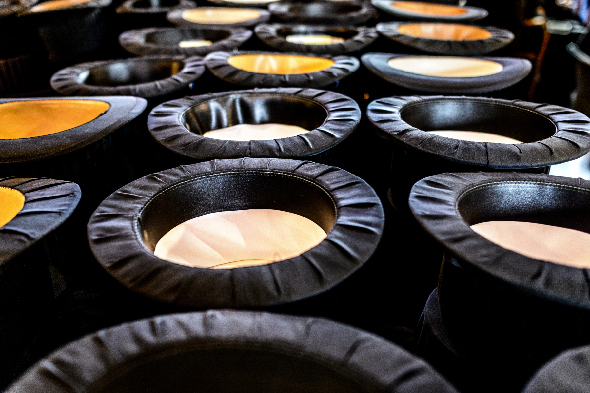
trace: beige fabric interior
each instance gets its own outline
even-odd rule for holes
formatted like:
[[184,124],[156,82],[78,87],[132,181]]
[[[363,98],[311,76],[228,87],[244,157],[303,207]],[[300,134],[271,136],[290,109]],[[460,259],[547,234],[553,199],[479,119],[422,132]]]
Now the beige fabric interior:
[[48,1],[42,3],[35,6],[30,9],[31,12],[40,12],[44,11],[62,9],[77,5],[86,3],[91,0],[52,0]]
[[488,133],[469,131],[440,130],[439,130],[433,131],[427,131],[429,133],[449,138],[475,142],[507,143],[507,144],[522,143],[521,141],[505,136],[501,135]]
[[395,1],[391,3],[391,7],[418,14],[447,16],[456,15],[461,15],[467,13],[467,10],[460,7],[438,4],[410,1]]
[[424,75],[440,77],[477,77],[495,74],[501,72],[503,68],[502,64],[492,61],[473,58],[445,56],[409,56],[405,57],[399,57],[390,59],[387,64],[394,69],[406,72]]
[[512,221],[489,221],[470,226],[474,231],[483,237],[504,248],[532,258],[579,268],[590,268],[590,234],[571,229],[535,223]]
[[261,140],[268,140],[286,138],[291,137],[309,132],[309,131],[297,126],[272,123],[265,124],[239,124],[237,125],[210,131],[203,134],[203,136],[216,139],[240,141]]
[[178,45],[183,48],[199,47],[211,45],[212,43],[211,41],[207,40],[186,40],[184,41],[180,41]]
[[327,35],[313,35],[297,34],[289,35],[286,37],[286,41],[293,43],[309,45],[326,45],[344,42],[344,38]]
[[444,40],[467,41],[489,39],[492,35],[490,32],[482,28],[474,26],[457,24],[431,23],[414,23],[410,24],[405,24],[398,27],[398,32],[402,34],[414,37],[439,40]]
[[85,100],[31,100],[29,101],[19,101],[0,104],[0,139],[17,139],[34,137],[59,133],[79,126],[94,120],[109,109],[109,104],[103,101]]
[[182,18],[190,22],[205,24],[226,24],[237,23],[255,19],[260,17],[260,13],[255,10],[239,8],[223,8],[219,7],[217,8],[199,8],[187,10],[182,13]]
[[0,187],[0,228],[7,224],[9,222],[21,211],[24,206],[25,201],[25,197],[20,191],[13,189],[5,187]]
[[299,74],[316,72],[328,69],[334,65],[334,61],[330,59],[306,56],[274,54],[247,54],[241,55],[233,56],[228,59],[228,63],[232,66],[243,71],[260,73],[275,74]]
[[182,223],[171,230],[157,243],[154,254],[160,258],[175,263],[194,267],[226,269],[266,264],[297,256],[319,244],[326,236],[324,230],[311,220],[293,213],[270,209],[250,209],[248,210],[224,211],[197,217]]

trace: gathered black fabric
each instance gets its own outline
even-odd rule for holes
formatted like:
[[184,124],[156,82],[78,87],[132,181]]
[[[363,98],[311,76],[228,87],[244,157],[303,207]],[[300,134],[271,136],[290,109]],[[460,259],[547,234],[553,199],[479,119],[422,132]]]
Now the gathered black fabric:
[[[181,55],[175,56],[145,56],[145,57],[84,63],[63,69],[55,73],[50,80],[51,87],[60,94],[78,96],[117,95],[128,95],[147,98],[162,96],[186,89],[188,85],[196,81],[205,71],[202,58],[196,56],[187,58]],[[127,73],[113,73],[112,68],[126,68]]]
[[289,392],[395,392],[399,393],[432,392],[457,392],[454,388],[423,361],[394,344],[379,337],[351,327],[327,320],[308,317],[291,317],[278,314],[230,311],[226,310],[202,313],[174,314],[129,323],[94,333],[64,347],[40,362],[9,388],[8,393],[41,391],[52,393],[71,391],[84,392],[159,392],[163,391],[192,392],[197,385],[199,390],[223,393],[273,391]]
[[81,197],[80,189],[77,184],[65,181],[49,179],[21,178],[7,177],[9,178],[0,178],[0,187],[13,189],[22,193],[25,197],[25,203],[23,209],[10,221],[0,228],[0,266],[7,263],[55,229],[69,217],[76,207]]
[[5,139],[0,140],[0,164],[7,164],[40,160],[51,157],[63,155],[89,145],[105,137],[134,119],[143,112],[147,104],[146,99],[135,97],[104,97],[60,97],[9,99],[0,99],[0,104],[15,102],[41,100],[89,100],[109,103],[109,109],[98,117],[77,127],[54,134],[38,136],[33,138]]
[[[204,56],[209,53],[217,51],[226,51],[234,49],[246,42],[253,35],[250,30],[239,28],[232,28],[218,27],[216,28],[151,28],[126,31],[119,36],[119,43],[125,50],[133,54],[141,56],[158,55],[165,55],[172,56],[176,55],[193,56]],[[209,45],[194,47],[180,47],[179,42],[189,40],[207,40],[213,42]]]
[[345,3],[333,2],[311,2],[307,3],[299,2],[294,3],[288,2],[279,2],[269,4],[268,8],[271,13],[278,18],[286,22],[293,23],[300,23],[330,25],[330,24],[341,25],[356,25],[364,23],[376,15],[375,9],[367,2],[350,1]]
[[255,54],[266,55],[276,55],[313,56],[308,54],[294,53],[280,53],[249,51],[239,51],[237,52],[215,52],[211,53],[205,57],[205,64],[208,70],[221,79],[232,84],[251,88],[260,87],[307,87],[312,88],[323,87],[340,80],[359,69],[360,63],[355,57],[345,56],[312,55],[318,57],[334,60],[334,64],[329,68],[320,71],[296,74],[279,74],[250,72],[241,70],[234,67],[228,63],[228,59],[234,56]]
[[492,61],[502,65],[502,70],[495,74],[473,77],[443,77],[431,76],[397,70],[388,65],[388,61],[395,58],[408,57],[418,57],[413,55],[382,53],[366,53],[361,58],[363,65],[376,75],[389,82],[416,91],[443,94],[465,94],[484,93],[503,89],[513,85],[520,81],[528,75],[532,68],[531,62],[525,59],[501,57],[474,57],[478,59]]
[[482,8],[466,6],[460,7],[467,12],[459,14],[449,15],[442,15],[440,14],[436,15],[413,12],[394,7],[393,5],[397,1],[385,0],[371,0],[372,5],[377,8],[400,19],[425,20],[439,21],[458,22],[473,22],[485,18],[488,14],[487,10]]
[[[382,137],[395,143],[403,145],[406,149],[433,156],[452,162],[492,169],[523,169],[529,167],[544,167],[578,158],[590,151],[590,120],[587,116],[571,109],[549,104],[542,104],[516,100],[508,100],[478,97],[420,96],[383,97],[370,103],[367,109],[367,115]],[[471,142],[430,134],[428,130],[464,130],[486,132],[508,136],[525,143],[515,144]]]
[[[491,37],[483,39],[471,40],[444,40],[421,37],[417,37],[406,34],[400,33],[399,28],[404,25],[411,24],[416,24],[416,22],[386,22],[377,24],[376,29],[383,36],[400,44],[426,52],[447,55],[482,55],[502,48],[510,44],[514,39],[514,34],[507,30],[489,26],[480,28],[484,29],[490,33]],[[444,22],[439,25],[445,26]]]
[[[254,31],[258,38],[267,45],[277,50],[288,52],[311,53],[338,55],[359,51],[373,42],[378,36],[377,32],[374,28],[364,27],[326,26],[294,24],[262,24],[255,27]],[[287,41],[286,37],[293,34],[317,34],[330,35],[343,38],[344,42],[318,45],[309,45],[291,42]]]
[[125,0],[116,10],[116,14],[161,14],[164,16],[169,12],[173,10],[182,9],[182,10],[196,7],[196,2],[191,0],[136,0]]
[[[123,187],[104,200],[92,216],[88,225],[88,238],[95,257],[108,272],[127,287],[141,294],[173,306],[195,308],[240,308],[263,307],[291,302],[327,291],[363,265],[376,249],[383,230],[384,213],[379,199],[371,188],[359,178],[340,169],[306,161],[265,158],[244,158],[209,161],[171,169],[143,177]],[[310,218],[329,234],[321,243],[296,257],[265,265],[226,270],[189,267],[159,259],[152,253],[157,241],[168,231],[180,223],[195,217],[218,211],[241,210],[251,208],[274,208],[288,211]],[[160,214],[161,209],[175,209]]]
[[522,393],[582,393],[587,392],[590,381],[590,346],[586,346],[567,350],[543,366],[529,382]]
[[[218,23],[212,24],[191,22],[183,18],[183,13],[187,10],[176,10],[172,11],[167,14],[167,20],[177,26],[186,27],[197,27],[201,28],[218,27],[222,26],[225,27],[248,27],[267,22],[271,16],[270,12],[264,9],[240,7],[239,9],[249,10],[253,10],[259,13],[259,17],[239,22],[231,23]],[[214,10],[219,8],[210,8]],[[199,7],[202,8],[209,8],[207,7]]]
[[[311,157],[334,147],[350,135],[360,122],[361,112],[355,101],[341,94],[322,90],[293,88],[277,88],[215,93],[184,98],[167,102],[153,109],[148,118],[148,128],[153,137],[162,145],[179,154],[201,160],[220,158],[260,157],[295,158]],[[238,124],[263,124],[274,123],[297,125],[311,132],[287,138],[244,141],[221,140],[202,136],[205,132]]]

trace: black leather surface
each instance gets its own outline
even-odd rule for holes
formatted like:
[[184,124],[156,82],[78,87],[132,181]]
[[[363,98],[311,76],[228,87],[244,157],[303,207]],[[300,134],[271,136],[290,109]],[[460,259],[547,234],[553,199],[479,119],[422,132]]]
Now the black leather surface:
[[387,65],[388,61],[394,58],[407,57],[416,55],[393,54],[387,53],[366,53],[361,58],[363,65],[373,73],[383,79],[389,82],[417,92],[426,92],[440,94],[469,94],[490,92],[506,88],[519,82],[529,74],[532,68],[530,61],[518,58],[496,57],[476,57],[480,59],[492,61],[502,65],[502,71],[489,75],[473,77],[443,77],[431,76],[397,70]]
[[93,62],[78,64],[58,71],[51,77],[50,84],[54,90],[63,95],[91,96],[102,95],[130,95],[139,97],[150,98],[167,95],[187,89],[188,85],[196,81],[205,71],[202,58],[196,56],[187,58],[180,55],[175,56],[148,56],[137,58]]
[[459,22],[473,22],[484,18],[489,14],[486,10],[482,8],[465,6],[461,7],[468,12],[462,14],[454,15],[430,15],[422,13],[417,13],[393,7],[392,6],[392,1],[388,0],[371,0],[371,4],[380,10],[392,15],[396,18],[404,19],[438,21]]
[[[350,135],[360,122],[361,114],[357,104],[349,98],[338,93],[312,89],[285,88],[225,92],[189,97],[162,104],[152,110],[148,119],[148,128],[153,137],[166,148],[179,154],[201,160],[220,158],[257,157],[276,157],[291,158],[312,157],[334,147]],[[205,132],[240,124],[276,123],[299,126],[311,132],[293,137],[268,140],[236,141],[214,139],[202,136]]]
[[278,18],[286,22],[291,23],[317,24],[328,25],[332,24],[339,25],[356,25],[364,23],[376,15],[375,9],[367,2],[354,2],[350,1],[341,3],[337,2],[297,2],[293,3],[287,2],[279,2],[269,4],[268,8],[271,13]]
[[[167,20],[177,26],[198,28],[221,27],[250,27],[258,24],[267,22],[271,16],[270,12],[264,9],[258,8],[238,7],[240,8],[253,9],[259,12],[259,17],[241,22],[221,24],[215,24],[197,23],[186,20],[182,17],[183,10],[176,10],[172,11],[167,14]],[[208,8],[207,6],[202,8]]]
[[[360,268],[374,252],[381,237],[384,219],[382,206],[374,191],[362,180],[340,169],[305,161],[243,158],[230,160],[215,160],[171,169],[144,177],[123,187],[106,199],[93,214],[88,225],[88,236],[92,251],[103,267],[118,280],[133,291],[176,307],[203,308],[240,308],[263,307],[287,303],[312,296],[328,290]],[[321,226],[329,229],[327,237],[318,245],[296,257],[266,265],[226,270],[195,268],[168,262],[154,256],[150,249],[164,232],[180,221],[216,211],[231,210],[271,205],[289,211],[296,211],[315,220]],[[169,217],[163,221],[160,206],[171,204],[174,213],[166,213]]]
[[426,52],[444,55],[482,55],[502,48],[510,44],[514,39],[514,34],[507,30],[490,26],[484,27],[480,27],[491,33],[491,37],[485,39],[471,40],[443,40],[419,37],[415,37],[410,35],[400,33],[399,28],[406,24],[414,24],[417,22],[388,22],[377,24],[376,29],[381,35],[400,44]]
[[581,393],[586,392],[590,383],[590,347],[586,346],[572,349],[564,352],[543,366],[529,382],[522,393]]
[[251,392],[270,391],[293,392],[389,392],[407,393],[456,392],[453,388],[428,365],[399,347],[378,337],[350,327],[326,320],[306,317],[290,317],[274,314],[227,311],[209,311],[205,313],[169,315],[131,323],[94,333],[66,346],[35,366],[9,389],[9,393],[42,390],[49,393],[65,392],[74,389],[80,392],[159,392],[171,389],[176,392],[193,392],[196,387],[203,392]]
[[[226,82],[236,85],[250,88],[263,87],[303,87],[312,88],[323,87],[340,80],[359,69],[360,63],[355,57],[347,56],[336,56],[287,53],[260,52],[254,51],[238,51],[236,52],[215,52],[211,53],[205,57],[205,64],[208,70],[216,76]],[[322,57],[331,59],[335,62],[331,67],[321,71],[296,74],[280,74],[260,73],[244,71],[231,66],[228,62],[229,57],[246,54],[291,54],[297,56],[305,56]]]
[[[292,24],[261,24],[255,27],[254,32],[259,39],[272,48],[280,51],[289,52],[312,53],[338,55],[359,51],[374,42],[378,35],[374,28],[364,27],[331,26]],[[343,38],[343,42],[324,45],[312,45],[300,44],[287,41],[286,37],[292,34],[311,34],[328,35]]]
[[[203,56],[211,52],[233,50],[245,42],[252,36],[252,32],[248,30],[239,28],[221,28],[209,28],[205,29],[195,28],[151,28],[126,31],[119,36],[119,43],[125,50],[133,54],[141,56],[156,55],[168,55]],[[186,40],[207,40],[213,42],[209,45],[196,47],[180,47],[179,43]]]

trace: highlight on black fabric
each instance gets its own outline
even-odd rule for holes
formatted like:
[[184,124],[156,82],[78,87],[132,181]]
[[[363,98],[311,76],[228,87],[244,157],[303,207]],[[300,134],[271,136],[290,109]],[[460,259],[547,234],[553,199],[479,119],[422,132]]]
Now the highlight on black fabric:
[[125,0],[116,10],[116,14],[162,14],[164,17],[169,11],[180,9],[190,9],[196,7],[196,3],[191,0]]
[[434,4],[430,2],[406,1],[371,0],[372,5],[382,11],[401,19],[458,22],[473,22],[485,18],[488,14],[487,10],[478,7],[462,6],[443,4]]
[[126,31],[119,36],[119,43],[128,52],[138,56],[165,55],[204,56],[209,53],[217,51],[230,51],[240,46],[252,36],[252,32],[247,29],[218,27],[219,28],[151,28]]
[[[320,294],[335,286],[362,266],[375,251],[383,230],[384,213],[378,197],[363,180],[340,169],[307,161],[265,158],[243,158],[209,161],[171,169],[143,177],[123,187],[106,199],[93,214],[88,225],[88,237],[93,253],[101,265],[114,277],[131,290],[174,307],[193,308],[241,308],[264,307],[292,302]],[[153,252],[159,240],[171,229],[188,220],[215,212],[244,210],[248,209],[275,209],[305,217],[320,226],[327,235],[320,243],[297,256],[263,265],[225,269],[195,267],[171,262],[156,257]]]
[[432,392],[452,393],[457,391],[426,363],[398,346],[379,337],[354,328],[324,319],[308,317],[292,317],[276,314],[225,310],[200,313],[174,314],[133,322],[96,332],[58,350],[36,365],[9,388],[8,393],[27,391],[65,392],[74,389],[81,392],[157,392],[171,390],[178,392],[194,391],[196,385],[204,391],[251,393],[270,390],[289,393],[300,392],[395,392],[399,393]]
[[[224,92],[188,97],[164,103],[153,109],[148,118],[148,129],[156,141],[173,152],[200,160],[219,158],[262,157],[293,158],[311,158],[334,147],[348,137],[356,128],[360,121],[361,113],[355,101],[341,94],[322,90],[293,88],[276,88]],[[207,132],[243,124],[257,125],[269,123],[296,126],[309,131],[295,136],[263,140],[238,140],[216,139],[207,137]]]
[[[524,243],[524,234],[539,226],[555,230],[574,231],[580,236],[590,233],[585,217],[589,216],[590,182],[585,180],[538,174],[512,173],[457,173],[432,176],[420,181],[413,187],[409,200],[411,210],[420,225],[446,249],[438,289],[441,317],[463,363],[480,376],[493,380],[499,373],[507,377],[495,382],[512,390],[522,388],[528,378],[546,362],[568,348],[589,344],[586,332],[590,327],[590,303],[588,292],[587,268],[571,257],[571,246],[561,246],[557,260],[553,253],[537,253],[543,248],[538,245],[533,249],[520,249],[480,234],[471,226],[497,222],[527,224],[529,228],[518,230],[519,245]],[[555,243],[555,237],[545,233],[535,238],[546,244],[563,244],[563,240]],[[475,377],[472,382],[477,384],[483,377]]]
[[205,71],[202,58],[196,56],[187,58],[181,55],[175,56],[149,56],[127,59],[91,62],[79,64],[58,71],[51,78],[50,83],[52,88],[60,94],[78,96],[117,95],[128,95],[147,98],[163,96],[187,89],[191,83],[195,82]]
[[331,2],[298,2],[294,3],[288,2],[279,2],[269,4],[268,9],[274,16],[283,21],[290,23],[319,24],[324,25],[354,25],[363,24],[376,15],[375,9],[367,2],[358,1],[338,2]]
[[240,86],[253,88],[258,87],[307,87],[312,88],[323,87],[340,80],[359,69],[360,63],[355,57],[345,56],[314,55],[302,53],[281,53],[250,51],[240,51],[236,52],[213,52],[205,57],[205,64],[208,70],[217,77],[229,83]]
[[374,28],[364,27],[327,26],[315,25],[289,24],[261,24],[255,27],[254,31],[257,37],[267,45],[276,50],[287,52],[314,53],[320,53],[336,55],[359,51],[374,42],[378,35]]
[[400,22],[387,22],[377,24],[376,29],[382,36],[405,46],[430,53],[449,55],[482,55],[502,48],[510,44],[514,39],[514,34],[507,30],[490,26],[484,27],[448,23]]
[[[388,82],[416,91],[443,94],[470,94],[491,92],[509,87],[519,82],[529,74],[532,68],[530,61],[518,58],[496,57],[448,57],[426,56],[381,53],[366,53],[361,58],[363,65],[373,73]],[[470,62],[459,67],[453,67],[450,71],[442,68],[436,69],[442,59],[453,61]],[[395,68],[391,65],[398,60],[411,60],[415,62],[410,71]],[[432,63],[431,67],[424,72],[419,70],[420,62],[425,60]],[[461,73],[471,68],[474,73],[461,75]]]
[[590,381],[590,346],[584,346],[567,350],[543,366],[528,383],[522,393],[540,393],[544,392],[567,393],[582,393],[586,391]]
[[271,16],[270,12],[264,9],[256,8],[207,7],[198,7],[187,10],[176,10],[172,11],[167,14],[167,20],[177,26],[186,27],[198,27],[202,28],[215,27],[250,27],[258,24],[267,22]]

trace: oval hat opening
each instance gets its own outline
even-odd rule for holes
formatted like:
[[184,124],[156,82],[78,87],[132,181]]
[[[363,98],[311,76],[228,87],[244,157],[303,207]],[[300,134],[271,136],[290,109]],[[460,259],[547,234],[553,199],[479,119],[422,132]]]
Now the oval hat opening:
[[200,7],[187,10],[176,10],[168,13],[167,18],[169,21],[178,26],[195,27],[209,27],[213,26],[218,27],[222,26],[241,27],[247,27],[266,22],[270,17],[270,12],[262,9],[248,8],[216,7]]

